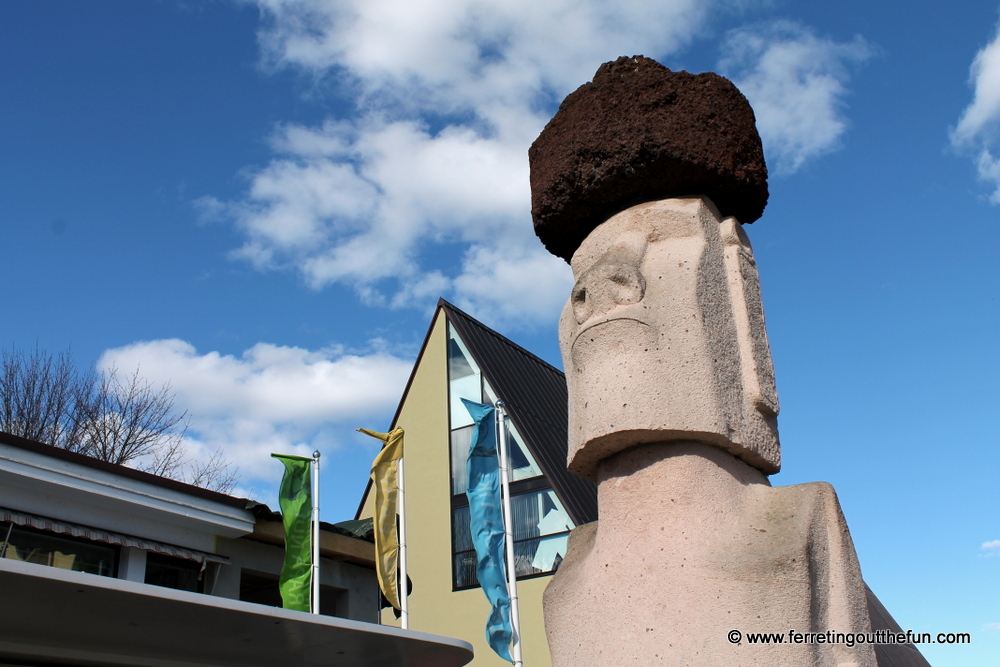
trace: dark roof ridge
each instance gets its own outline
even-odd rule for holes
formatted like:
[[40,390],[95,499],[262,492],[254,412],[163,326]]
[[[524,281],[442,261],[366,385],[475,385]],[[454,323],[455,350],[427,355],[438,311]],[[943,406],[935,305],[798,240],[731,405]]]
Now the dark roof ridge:
[[497,338],[517,351],[544,366],[548,370],[564,378],[566,373],[551,364],[476,319],[444,299],[445,298],[439,298],[438,307],[443,307],[450,311],[463,317],[484,331]]

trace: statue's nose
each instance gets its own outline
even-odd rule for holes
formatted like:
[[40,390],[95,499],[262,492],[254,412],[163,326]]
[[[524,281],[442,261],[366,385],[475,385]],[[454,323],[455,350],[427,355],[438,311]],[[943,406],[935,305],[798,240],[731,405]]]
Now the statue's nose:
[[580,277],[573,289],[571,299],[576,320],[580,324],[593,317],[603,315],[618,306],[636,303],[642,300],[645,292],[645,279],[636,262],[625,252],[613,248]]

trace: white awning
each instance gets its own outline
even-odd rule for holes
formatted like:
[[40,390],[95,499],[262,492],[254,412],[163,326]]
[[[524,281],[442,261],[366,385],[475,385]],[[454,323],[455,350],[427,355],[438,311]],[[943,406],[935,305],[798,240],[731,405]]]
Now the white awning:
[[[66,534],[85,539],[115,545],[133,547],[152,552],[198,562],[203,566],[207,562],[228,564],[229,560],[227,557],[121,534],[7,509],[0,507],[0,521],[47,531]],[[7,531],[0,527],[0,543],[4,540]]]

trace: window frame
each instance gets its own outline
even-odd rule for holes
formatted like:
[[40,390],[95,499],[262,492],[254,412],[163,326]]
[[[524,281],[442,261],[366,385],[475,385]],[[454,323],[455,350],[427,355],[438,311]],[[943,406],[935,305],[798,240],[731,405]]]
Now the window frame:
[[[474,373],[479,379],[479,401],[495,405],[496,394],[458,331],[450,321],[446,321],[445,349],[447,390],[446,395],[448,410],[447,419],[448,429],[447,433],[448,461],[447,481],[450,498],[449,519],[449,535],[452,587],[453,591],[469,590],[481,586],[478,582],[465,586],[457,586],[458,577],[457,558],[460,554],[471,553],[467,550],[457,551],[455,542],[456,510],[468,506],[468,499],[465,492],[454,493],[455,484],[453,472],[456,461],[452,434],[456,431],[471,427],[467,424],[453,428],[452,408],[451,343],[453,337],[463,354],[467,356]],[[538,474],[527,478],[510,481],[510,497],[546,490],[554,490],[551,483],[544,474],[520,433],[508,415],[507,421],[513,429],[507,432],[507,437],[515,441]],[[553,575],[559,566],[552,570],[516,576],[518,581]],[[567,530],[547,535],[515,540],[515,544],[564,535],[571,531]]]
[[[450,536],[451,552],[452,584],[453,592],[468,590],[481,587],[479,582],[462,586],[457,585],[458,573],[456,566],[456,559],[460,554],[475,553],[474,550],[455,551],[455,532],[456,510],[469,507],[468,498],[463,494],[451,496],[450,518],[451,532]],[[555,490],[544,475],[510,483],[510,490],[511,498],[532,493],[551,490],[555,495]],[[514,545],[541,539],[556,537],[569,534],[572,528],[564,531],[538,536],[515,540]],[[558,570],[558,566],[551,570],[520,575],[516,576],[517,581],[532,579],[545,576],[551,576]]]
[[[76,544],[108,551],[111,556],[107,574],[70,568],[67,570],[112,578],[119,578],[122,560],[120,546],[103,542],[95,541],[55,531],[44,530],[29,526],[17,524],[12,521],[1,529],[5,539],[0,540],[4,560],[8,558],[7,551],[12,548],[17,548],[16,544],[11,543],[11,537],[18,533],[41,536],[41,537],[72,544]],[[61,569],[67,569],[45,563],[34,563],[39,565]],[[13,560],[27,562],[18,558]]]
[[[156,586],[173,590],[179,590],[188,592],[205,593],[206,579],[205,575],[206,567],[193,561],[155,552],[147,552],[143,581],[147,585]],[[162,583],[157,583],[149,581],[151,575],[150,568],[151,561],[155,568],[160,568],[166,570],[174,570],[191,573],[195,573],[195,586],[194,590],[186,588],[172,586]]]

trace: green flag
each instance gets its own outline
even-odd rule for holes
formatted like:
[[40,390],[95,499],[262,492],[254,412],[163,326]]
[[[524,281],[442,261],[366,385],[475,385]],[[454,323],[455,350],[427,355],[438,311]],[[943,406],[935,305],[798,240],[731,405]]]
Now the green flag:
[[307,612],[311,611],[310,604],[312,561],[312,522],[311,465],[314,459],[297,456],[271,454],[286,466],[279,490],[279,501],[285,533],[285,557],[279,581],[279,586],[284,608]]

